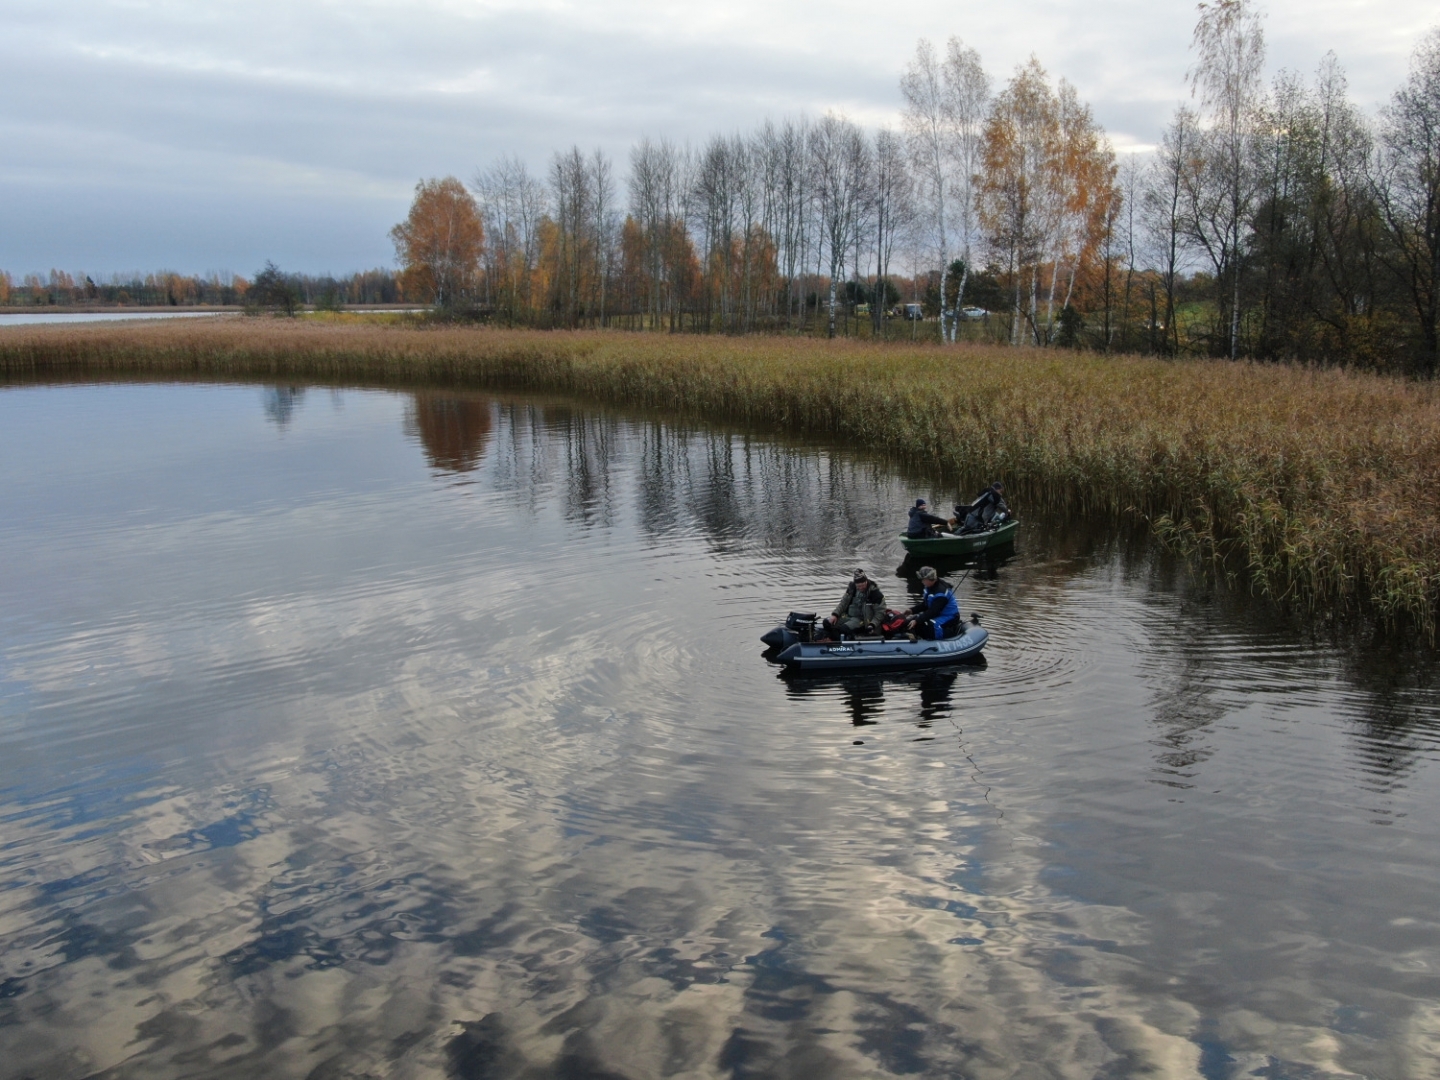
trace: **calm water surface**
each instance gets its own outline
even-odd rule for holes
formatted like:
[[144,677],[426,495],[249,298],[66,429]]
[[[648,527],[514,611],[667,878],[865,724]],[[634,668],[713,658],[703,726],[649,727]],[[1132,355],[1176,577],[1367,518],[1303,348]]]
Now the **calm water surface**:
[[60,309],[39,308],[34,310],[24,310],[17,312],[0,312],[0,327],[20,325],[51,324],[83,324],[99,322],[130,322],[143,320],[201,318],[214,318],[226,313],[210,311],[173,311],[160,308],[137,310],[116,310],[100,312],[77,312]]
[[1432,659],[1399,643],[1307,634],[1247,599],[1198,584],[1133,535],[1027,518],[1014,558],[963,581],[961,599],[992,631],[987,665],[923,676],[787,683],[761,659],[758,636],[792,608],[830,608],[855,565],[871,569],[895,604],[907,600],[895,530],[911,497],[955,494],[833,453],[539,403],[457,395],[246,387],[108,385],[0,391],[0,1076],[69,1077],[1415,1077],[1440,1075],[1439,698]]

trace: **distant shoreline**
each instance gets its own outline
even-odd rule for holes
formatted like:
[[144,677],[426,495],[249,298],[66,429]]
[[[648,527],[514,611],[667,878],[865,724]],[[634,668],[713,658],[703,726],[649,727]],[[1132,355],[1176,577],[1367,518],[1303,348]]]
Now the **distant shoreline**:
[[[0,307],[0,327],[27,325],[83,325],[107,322],[118,323],[236,318],[248,314],[242,307],[171,306],[149,306],[101,307],[74,308],[37,306],[7,310]],[[300,308],[300,314],[332,316],[371,316],[404,315],[428,310],[411,306],[358,306],[335,311],[318,312]]]
[[[35,304],[11,305],[0,305],[0,315],[25,314],[46,312],[55,313],[91,314],[125,312],[164,312],[243,313],[246,309],[240,305],[212,305],[196,304],[174,305],[163,304],[61,305]],[[397,312],[425,310],[414,304],[355,304],[342,306],[339,310],[354,312],[376,311],[381,312],[393,311]],[[316,310],[313,306],[300,310]]]

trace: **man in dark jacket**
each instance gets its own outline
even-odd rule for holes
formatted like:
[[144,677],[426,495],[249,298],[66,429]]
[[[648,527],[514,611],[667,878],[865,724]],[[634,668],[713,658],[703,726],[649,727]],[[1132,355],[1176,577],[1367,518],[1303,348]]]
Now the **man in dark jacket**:
[[952,584],[938,578],[937,571],[931,567],[922,567],[918,573],[923,589],[922,600],[911,608],[912,617],[907,623],[906,629],[912,641],[922,637],[928,640],[938,640],[955,635],[960,623],[959,611]]
[[946,520],[928,512],[928,502],[923,498],[918,498],[909,512],[909,521],[907,529],[907,537],[913,539],[928,538],[937,535],[937,530],[947,525]]
[[996,481],[983,490],[969,506],[956,505],[956,523],[960,525],[963,532],[974,532],[990,524],[997,514],[1008,513],[1008,507],[1004,499],[1004,487],[1000,481]]
[[869,580],[863,569],[856,569],[840,602],[829,617],[824,620],[825,627],[832,634],[847,633],[853,635],[875,632],[884,615],[884,597],[877,585]]

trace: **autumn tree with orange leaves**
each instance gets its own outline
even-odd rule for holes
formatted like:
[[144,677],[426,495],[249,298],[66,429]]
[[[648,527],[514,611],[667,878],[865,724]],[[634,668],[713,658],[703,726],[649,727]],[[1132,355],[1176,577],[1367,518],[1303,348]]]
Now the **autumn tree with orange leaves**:
[[407,295],[425,299],[440,307],[452,307],[472,296],[478,276],[484,233],[477,205],[462,183],[453,177],[419,182],[407,220],[392,229],[391,236],[403,268],[402,279]]
[[980,219],[988,242],[1010,282],[1012,298],[1010,343],[1049,344],[1056,339],[1057,322],[1072,305],[1077,285],[1096,258],[1105,227],[1120,202],[1114,154],[1089,111],[1064,79],[1056,93],[1038,61],[1033,58],[1019,69],[995,101],[983,135],[978,195]]

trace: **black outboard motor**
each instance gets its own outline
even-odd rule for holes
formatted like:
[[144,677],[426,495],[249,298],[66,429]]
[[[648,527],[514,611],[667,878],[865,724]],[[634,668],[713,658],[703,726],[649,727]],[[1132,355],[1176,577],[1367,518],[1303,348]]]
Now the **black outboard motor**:
[[779,649],[788,647],[799,642],[811,642],[814,638],[816,613],[790,612],[783,626],[778,626],[761,636],[761,641],[769,647]]

